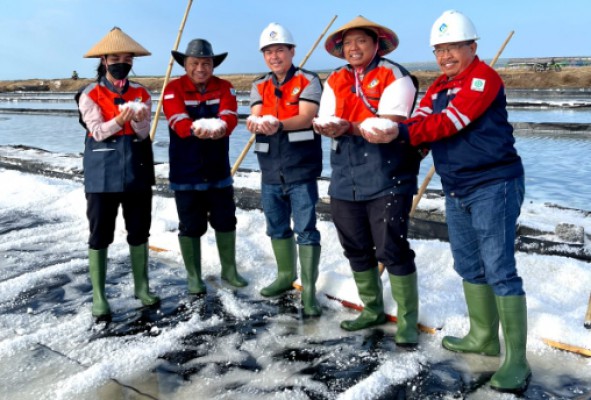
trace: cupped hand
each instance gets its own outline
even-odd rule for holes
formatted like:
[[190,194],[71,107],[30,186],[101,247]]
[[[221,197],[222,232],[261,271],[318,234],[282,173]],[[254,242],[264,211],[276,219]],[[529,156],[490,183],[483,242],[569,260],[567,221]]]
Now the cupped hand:
[[134,111],[129,108],[124,108],[120,113],[120,114],[115,117],[115,119],[118,125],[122,127],[126,124],[124,123],[131,121],[134,115]]
[[393,128],[383,129],[379,129],[375,127],[367,129],[364,129],[360,124],[359,129],[361,135],[366,141],[377,144],[384,143],[390,143],[398,137],[398,126],[395,124]]
[[327,137],[334,138],[341,136],[346,133],[349,129],[350,123],[346,120],[341,120],[338,122],[333,122],[322,124],[313,123],[314,130],[322,135]]

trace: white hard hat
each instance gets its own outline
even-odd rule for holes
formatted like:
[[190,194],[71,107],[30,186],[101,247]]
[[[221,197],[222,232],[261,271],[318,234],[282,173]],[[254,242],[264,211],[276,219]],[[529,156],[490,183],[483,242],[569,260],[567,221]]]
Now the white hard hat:
[[295,46],[295,42],[291,33],[287,29],[282,26],[278,24],[273,22],[268,25],[262,32],[260,36],[259,45],[259,49],[262,51],[264,47],[271,45],[280,44],[284,44],[292,46]]
[[474,40],[478,40],[479,38],[474,25],[470,19],[458,11],[452,10],[447,10],[434,23],[431,30],[430,41],[430,46],[432,47],[438,44],[447,43],[461,42]]

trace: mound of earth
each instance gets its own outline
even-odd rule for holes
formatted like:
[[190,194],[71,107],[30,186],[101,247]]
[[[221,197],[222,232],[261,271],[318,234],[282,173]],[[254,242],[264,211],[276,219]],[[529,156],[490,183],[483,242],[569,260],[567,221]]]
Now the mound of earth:
[[[585,67],[564,67],[561,72],[551,71],[536,72],[530,69],[497,69],[503,79],[507,88],[540,89],[591,88],[591,66]],[[25,91],[47,91],[72,92],[91,82],[94,79],[75,79],[65,78],[63,79],[35,79],[8,81],[0,81],[0,92]],[[254,78],[260,74],[232,74],[218,76],[232,82],[237,91],[249,91]],[[134,80],[144,85],[153,92],[160,92],[164,82],[164,77],[133,77]],[[425,90],[440,73],[436,71],[411,71],[419,79],[421,90]],[[320,73],[322,79],[326,78],[327,73]]]

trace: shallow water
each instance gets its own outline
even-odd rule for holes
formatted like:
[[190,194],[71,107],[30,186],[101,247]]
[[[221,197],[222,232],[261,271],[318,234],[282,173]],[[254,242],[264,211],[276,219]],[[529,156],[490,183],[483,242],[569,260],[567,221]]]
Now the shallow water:
[[[591,188],[591,163],[586,162],[591,152],[591,139],[586,135],[565,137],[544,135],[539,137],[535,133],[526,135],[516,135],[516,146],[525,166],[526,172],[526,200],[556,203],[563,206],[590,210]],[[49,115],[0,114],[0,145],[23,145],[41,148],[49,151],[79,154],[83,152],[84,134],[75,116]],[[160,119],[158,125],[153,146],[156,162],[168,162],[168,131],[165,119]],[[250,136],[242,121],[231,137],[230,160],[234,163],[242,151]],[[330,177],[330,141],[323,137],[324,161],[323,176]],[[259,165],[251,148],[240,167],[257,171]],[[418,182],[422,181],[433,163],[430,155],[422,162]],[[439,189],[442,185],[435,174],[428,188]]]

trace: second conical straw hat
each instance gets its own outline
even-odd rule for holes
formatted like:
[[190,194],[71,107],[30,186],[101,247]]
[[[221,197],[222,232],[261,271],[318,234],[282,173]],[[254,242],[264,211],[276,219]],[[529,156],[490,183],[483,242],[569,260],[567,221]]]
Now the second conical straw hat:
[[151,53],[125,33],[118,27],[114,27],[111,31],[89,50],[84,56],[86,58],[99,58],[106,54],[132,53],[135,57],[152,55]]
[[395,32],[388,28],[367,19],[360,15],[344,25],[328,36],[325,43],[325,49],[332,55],[339,58],[345,58],[343,54],[343,35],[349,30],[359,28],[364,28],[372,30],[377,33],[379,46],[378,51],[378,55],[383,56],[395,50],[399,44],[399,40]]

